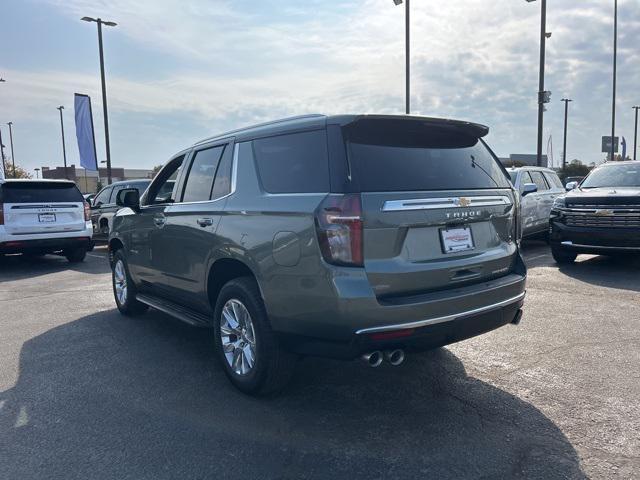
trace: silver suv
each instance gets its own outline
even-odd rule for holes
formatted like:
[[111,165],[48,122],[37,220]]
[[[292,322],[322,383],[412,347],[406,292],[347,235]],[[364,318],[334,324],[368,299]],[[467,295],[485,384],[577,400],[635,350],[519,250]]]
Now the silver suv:
[[[228,377],[241,390],[255,395],[280,389],[286,382],[299,355],[317,355],[343,359],[362,357],[372,366],[403,363],[405,353],[421,351],[459,341],[520,320],[525,290],[526,270],[519,252],[520,223],[519,198],[502,166],[482,139],[489,129],[479,124],[421,117],[364,115],[323,116],[315,115],[277,121],[223,134],[197,143],[171,158],[141,197],[136,189],[120,191],[117,201],[123,208],[115,215],[109,245],[116,305],[123,314],[138,314],[150,306],[195,325],[213,327],[215,349]],[[175,183],[170,198],[160,195],[168,181]]]

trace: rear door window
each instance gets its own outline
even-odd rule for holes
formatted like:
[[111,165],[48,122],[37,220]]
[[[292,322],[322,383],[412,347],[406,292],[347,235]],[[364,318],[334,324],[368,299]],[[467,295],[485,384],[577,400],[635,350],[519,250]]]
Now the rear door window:
[[71,183],[35,182],[7,182],[0,186],[0,202],[17,204],[24,203],[57,203],[70,202],[75,203],[84,201],[82,195],[75,184]]
[[290,134],[254,140],[253,145],[255,157],[260,178],[263,189],[270,193],[321,193],[329,191],[329,173],[326,130],[318,130]]
[[509,179],[495,157],[481,140],[459,128],[446,125],[429,125],[416,121],[377,121],[359,121],[345,129],[348,159],[359,189],[365,192],[479,189],[510,188]]
[[227,147],[220,161],[215,178],[211,198],[216,199],[223,197],[231,192],[232,162],[233,153],[231,147]]
[[549,187],[541,171],[531,171],[530,173],[533,181],[536,184],[538,188],[538,192],[547,190],[550,188]]
[[225,145],[204,149],[196,152],[187,177],[186,182],[185,189],[182,201],[184,202],[205,201],[210,199],[216,170]]

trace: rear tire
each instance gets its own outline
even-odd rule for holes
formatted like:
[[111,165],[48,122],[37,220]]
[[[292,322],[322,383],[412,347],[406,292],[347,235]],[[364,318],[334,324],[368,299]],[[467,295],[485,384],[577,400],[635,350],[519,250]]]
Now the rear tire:
[[70,263],[79,263],[84,261],[87,252],[86,248],[83,247],[70,250],[66,250],[62,253]]
[[271,328],[258,287],[254,279],[250,277],[242,277],[230,281],[223,286],[217,299],[214,316],[214,326],[215,348],[227,376],[233,385],[244,393],[251,395],[265,395],[275,393],[283,389],[291,378],[296,363],[297,357],[282,348]]
[[574,263],[577,257],[577,253],[558,248],[552,247],[552,255],[557,264],[570,264]]
[[140,302],[136,299],[137,290],[129,274],[125,257],[122,251],[119,250],[114,254],[112,266],[112,282],[115,302],[118,309],[123,315],[130,316],[140,315],[148,309],[147,305]]

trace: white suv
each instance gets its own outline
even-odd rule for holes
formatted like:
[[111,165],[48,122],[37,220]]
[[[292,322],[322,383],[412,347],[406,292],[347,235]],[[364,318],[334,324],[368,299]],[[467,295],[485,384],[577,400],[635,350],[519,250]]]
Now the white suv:
[[80,262],[84,260],[87,251],[92,248],[92,235],[93,231],[90,216],[89,207],[74,182],[63,180],[0,180],[0,255],[18,253],[34,255],[41,255],[49,253],[61,253],[71,262]]

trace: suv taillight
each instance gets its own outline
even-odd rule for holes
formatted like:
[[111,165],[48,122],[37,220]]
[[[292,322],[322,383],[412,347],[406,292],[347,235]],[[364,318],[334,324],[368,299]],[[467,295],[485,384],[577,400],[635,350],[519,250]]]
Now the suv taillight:
[[91,219],[91,215],[89,203],[85,201],[84,204],[84,217],[85,221],[89,221]]
[[4,225],[4,204],[2,203],[0,203],[0,225]]
[[514,226],[514,241],[519,242],[522,238],[522,217],[520,196],[518,191],[514,191],[514,214],[513,218]]
[[363,266],[363,228],[361,199],[359,194],[330,194],[325,198],[316,211],[316,227],[320,248],[325,261],[331,264],[347,266]]

